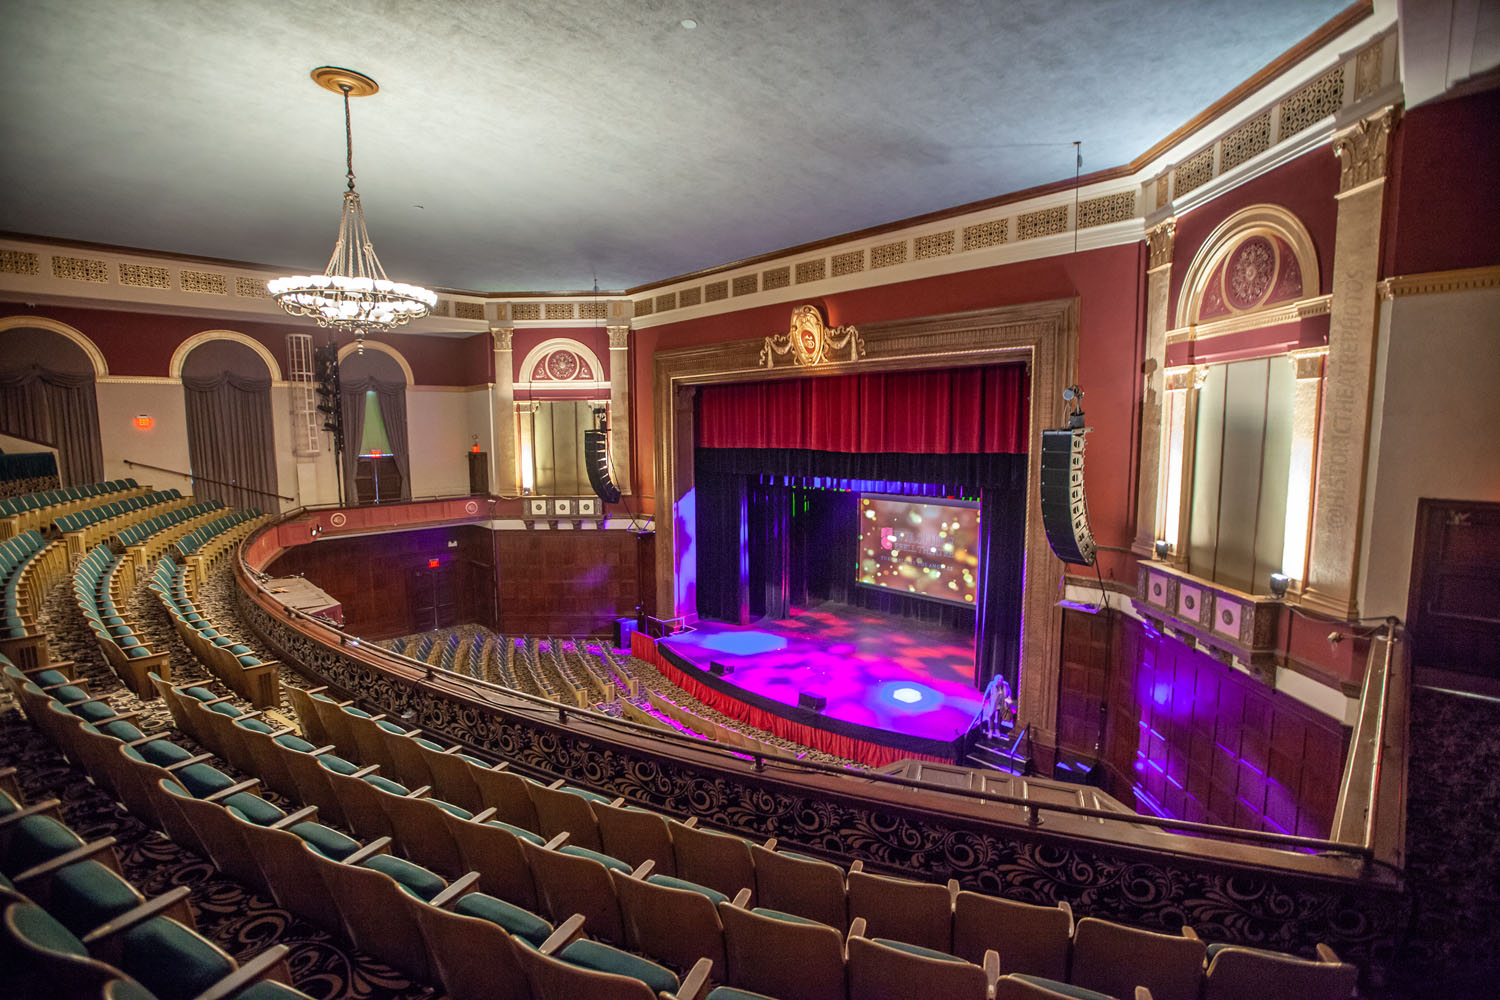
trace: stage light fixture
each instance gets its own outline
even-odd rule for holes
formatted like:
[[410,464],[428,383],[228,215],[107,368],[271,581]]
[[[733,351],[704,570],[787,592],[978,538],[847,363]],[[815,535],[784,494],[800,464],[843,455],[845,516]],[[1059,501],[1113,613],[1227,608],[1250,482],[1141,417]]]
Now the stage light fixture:
[[893,689],[890,696],[897,701],[908,704],[914,704],[919,702],[923,699],[921,693],[917,688],[904,686]]
[[1287,592],[1290,580],[1290,576],[1278,572],[1270,574],[1270,589],[1273,597],[1279,600],[1284,598]]

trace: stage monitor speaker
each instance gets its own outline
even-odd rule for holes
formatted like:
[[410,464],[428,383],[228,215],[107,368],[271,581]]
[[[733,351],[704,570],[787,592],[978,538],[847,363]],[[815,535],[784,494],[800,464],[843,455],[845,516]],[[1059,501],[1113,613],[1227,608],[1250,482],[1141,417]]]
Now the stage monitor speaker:
[[637,629],[637,621],[633,618],[617,618],[613,624],[613,633],[614,649],[631,649],[632,637]]
[[584,431],[584,443],[585,463],[590,484],[598,497],[607,503],[619,503],[621,499],[621,491],[613,482],[610,474],[607,431],[594,429]]
[[1086,428],[1067,429],[1046,429],[1042,431],[1040,486],[1040,501],[1042,520],[1049,544],[1057,557],[1068,564],[1094,565],[1096,546],[1089,524],[1084,485],[1083,466]]
[[822,712],[827,706],[827,696],[811,692],[804,691],[799,693],[798,704],[800,708],[816,712]]
[[717,661],[711,661],[710,666],[710,673],[715,676],[723,676],[734,672],[734,665],[724,663]]

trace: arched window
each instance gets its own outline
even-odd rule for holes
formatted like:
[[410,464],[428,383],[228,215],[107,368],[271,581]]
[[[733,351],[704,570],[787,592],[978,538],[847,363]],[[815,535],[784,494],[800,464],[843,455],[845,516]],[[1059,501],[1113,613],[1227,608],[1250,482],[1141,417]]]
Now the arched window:
[[0,356],[5,359],[0,369],[0,432],[58,449],[57,477],[60,485],[76,485],[105,479],[94,378],[103,360],[90,342],[75,330],[49,320],[13,316],[0,325]]
[[1273,205],[1256,205],[1229,216],[1205,241],[1186,273],[1177,308],[1179,327],[1168,335],[1169,368],[1164,406],[1165,455],[1159,535],[1176,545],[1176,561],[1194,575],[1249,593],[1268,594],[1272,572],[1300,579],[1304,568],[1321,351],[1326,350],[1326,330],[1317,330],[1319,272],[1311,239],[1297,218]]
[[523,359],[515,389],[518,402],[518,451],[523,491],[543,496],[576,496],[592,494],[584,458],[583,433],[597,425],[598,417],[608,418],[610,386],[599,358],[585,344],[566,338],[553,338],[534,347]]
[[407,380],[405,369],[393,355],[382,350],[370,350],[368,342],[366,352],[347,354],[340,362],[340,379],[345,435],[344,468],[350,500],[358,504],[396,502],[411,498],[409,447],[407,432],[406,399]]

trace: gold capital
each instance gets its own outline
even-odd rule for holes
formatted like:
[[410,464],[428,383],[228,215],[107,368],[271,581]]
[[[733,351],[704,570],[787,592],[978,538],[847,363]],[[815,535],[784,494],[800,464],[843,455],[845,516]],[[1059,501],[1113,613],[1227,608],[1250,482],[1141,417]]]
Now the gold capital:
[[1395,119],[1395,107],[1388,106],[1360,121],[1334,138],[1333,153],[1341,159],[1341,169],[1339,194],[1343,195],[1366,184],[1384,179],[1386,171],[1386,158],[1389,133]]

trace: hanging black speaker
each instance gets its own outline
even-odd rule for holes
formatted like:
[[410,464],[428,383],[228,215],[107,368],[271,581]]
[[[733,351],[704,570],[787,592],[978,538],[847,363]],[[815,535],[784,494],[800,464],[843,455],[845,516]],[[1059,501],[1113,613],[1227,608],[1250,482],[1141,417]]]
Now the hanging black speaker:
[[1064,391],[1063,398],[1074,406],[1068,417],[1068,427],[1042,430],[1040,485],[1040,502],[1043,525],[1051,548],[1056,556],[1064,562],[1079,565],[1094,565],[1096,548],[1089,523],[1084,485],[1085,436],[1090,429],[1083,427],[1084,415],[1081,404],[1083,389],[1073,384]]
[[620,503],[622,493],[612,481],[609,465],[607,430],[591,429],[584,432],[584,444],[585,462],[590,485],[601,500],[607,503]]

